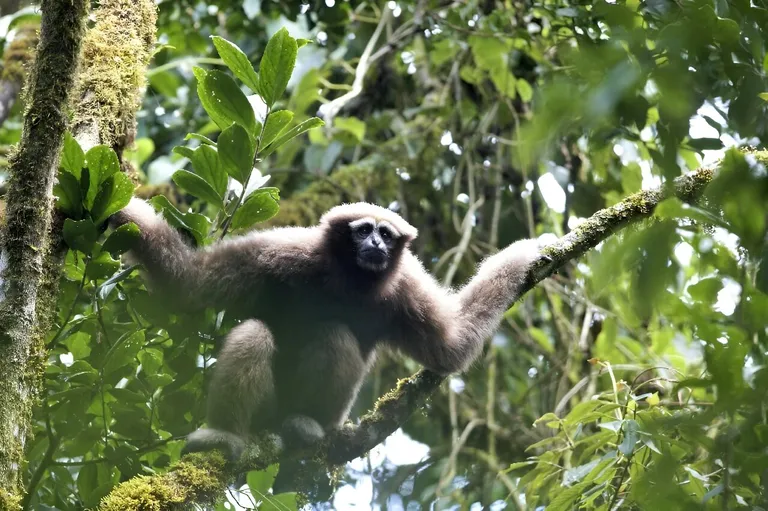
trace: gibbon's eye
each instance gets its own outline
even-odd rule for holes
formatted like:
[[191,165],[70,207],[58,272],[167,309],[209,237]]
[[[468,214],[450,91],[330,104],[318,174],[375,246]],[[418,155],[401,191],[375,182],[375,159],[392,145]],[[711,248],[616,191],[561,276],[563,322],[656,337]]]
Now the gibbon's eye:
[[384,240],[389,241],[393,238],[392,234],[390,230],[385,228],[381,228],[379,231],[381,236]]
[[357,234],[361,236],[366,237],[372,233],[373,227],[369,224],[363,224],[358,228],[357,233]]

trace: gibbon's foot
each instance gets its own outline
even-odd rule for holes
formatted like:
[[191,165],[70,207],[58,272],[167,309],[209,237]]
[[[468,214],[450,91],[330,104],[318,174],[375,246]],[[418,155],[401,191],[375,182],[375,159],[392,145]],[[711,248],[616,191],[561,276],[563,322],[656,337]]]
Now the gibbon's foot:
[[325,438],[325,433],[323,429],[317,421],[307,416],[299,415],[293,415],[285,419],[282,424],[281,431],[281,436],[286,447],[289,448],[301,448],[310,447],[319,443]]
[[239,460],[244,450],[246,445],[244,440],[236,434],[226,431],[211,429],[199,429],[187,436],[187,442],[182,450],[182,455],[193,452],[203,452],[215,449],[222,451],[229,462],[234,463]]

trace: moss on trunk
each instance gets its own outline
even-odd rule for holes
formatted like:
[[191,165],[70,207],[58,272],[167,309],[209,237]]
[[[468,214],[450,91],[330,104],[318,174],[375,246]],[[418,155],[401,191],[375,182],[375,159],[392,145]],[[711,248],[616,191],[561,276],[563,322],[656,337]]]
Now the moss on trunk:
[[17,505],[21,493],[20,472],[24,463],[23,452],[33,403],[39,391],[40,373],[29,364],[30,356],[43,350],[41,332],[37,329],[38,309],[38,294],[43,282],[44,259],[48,250],[52,211],[51,193],[67,119],[67,106],[74,83],[87,9],[87,3],[81,0],[43,0],[41,30],[36,59],[28,80],[28,99],[21,142],[10,164],[11,177],[7,198],[6,221],[3,233],[3,249],[0,255],[1,284],[0,295],[0,401],[3,405],[0,409],[0,495],[6,505]]

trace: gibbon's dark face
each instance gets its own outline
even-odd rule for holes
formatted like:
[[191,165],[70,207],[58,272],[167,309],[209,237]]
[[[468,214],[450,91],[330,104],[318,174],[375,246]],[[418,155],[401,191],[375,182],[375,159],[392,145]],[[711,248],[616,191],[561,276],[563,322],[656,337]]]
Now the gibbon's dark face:
[[388,268],[400,234],[389,222],[368,217],[349,222],[353,244],[355,248],[357,264],[364,269],[375,272],[382,272]]

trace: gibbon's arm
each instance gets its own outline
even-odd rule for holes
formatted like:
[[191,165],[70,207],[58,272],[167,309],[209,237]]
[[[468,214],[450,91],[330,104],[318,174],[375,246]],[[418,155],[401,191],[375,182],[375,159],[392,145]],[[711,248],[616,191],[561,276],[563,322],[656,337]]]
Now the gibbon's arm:
[[244,300],[258,292],[260,285],[267,276],[282,278],[309,269],[311,252],[316,233],[310,229],[288,228],[257,232],[219,242],[205,249],[195,250],[186,243],[179,232],[173,228],[145,201],[133,198],[127,206],[111,218],[110,222],[113,227],[130,222],[136,223],[140,230],[140,237],[137,244],[129,251],[129,259],[144,266],[154,289],[173,301],[173,307],[185,310],[191,310],[212,306],[225,309],[228,305],[241,305]]
[[429,369],[443,375],[465,370],[480,353],[484,343],[498,327],[504,313],[513,301],[517,299],[525,283],[527,273],[540,256],[539,245],[536,240],[521,240],[485,260],[480,266],[476,274],[463,288],[456,292],[442,288],[412,255],[408,253],[409,260],[405,261],[402,293],[403,297],[399,335],[395,335],[394,344]]

